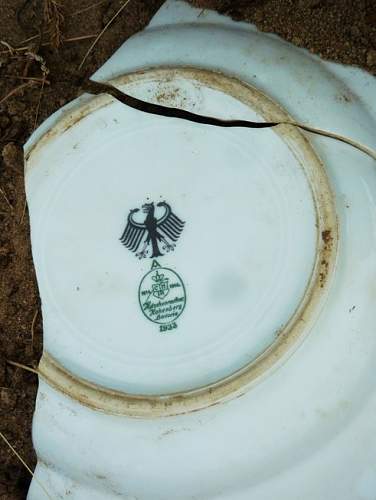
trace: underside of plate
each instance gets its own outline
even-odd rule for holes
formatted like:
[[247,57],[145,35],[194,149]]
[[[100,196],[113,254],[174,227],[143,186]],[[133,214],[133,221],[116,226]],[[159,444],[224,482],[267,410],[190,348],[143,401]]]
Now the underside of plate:
[[[346,144],[285,125],[267,129],[223,129],[135,111],[106,95],[95,98],[85,94],[52,116],[34,133],[27,146],[26,186],[31,220],[32,247],[42,302],[45,352],[40,365],[41,374],[33,426],[33,441],[39,459],[28,500],[44,499],[40,481],[54,498],[81,500],[178,500],[267,500],[278,498],[293,500],[374,500],[376,451],[375,333],[376,263],[376,181],[374,160]],[[207,10],[202,11],[178,0],[168,0],[147,29],[128,40],[92,78],[99,82],[110,81],[122,91],[144,100],[223,119],[296,121],[342,135],[374,148],[376,120],[376,80],[360,70],[332,64],[244,23],[237,23]]]
[[[75,110],[47,133],[28,154],[28,192],[33,231],[33,249],[42,299],[45,330],[45,352],[39,368],[43,377],[56,388],[90,406],[111,413],[150,417],[181,413],[209,406],[229,397],[237,396],[283,361],[295,349],[311,327],[322,304],[335,263],[337,243],[337,226],[334,202],[324,167],[304,135],[291,125],[280,125],[270,130],[223,129],[140,113],[104,95]],[[157,68],[119,77],[113,84],[139,98],[208,115],[250,119],[254,121],[292,121],[285,111],[257,89],[223,74],[192,68]]]

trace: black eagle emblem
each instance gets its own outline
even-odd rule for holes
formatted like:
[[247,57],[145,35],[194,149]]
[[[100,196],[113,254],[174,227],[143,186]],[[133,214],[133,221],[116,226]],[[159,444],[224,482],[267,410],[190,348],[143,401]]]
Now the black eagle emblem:
[[172,212],[170,205],[165,202],[160,202],[155,205],[165,209],[165,213],[158,218],[155,217],[155,207],[154,202],[142,204],[142,211],[147,215],[142,223],[134,220],[134,214],[140,211],[140,208],[131,209],[127,219],[127,224],[121,237],[120,241],[140,259],[148,257],[154,258],[163,255],[161,249],[166,253],[174,250],[185,223]]

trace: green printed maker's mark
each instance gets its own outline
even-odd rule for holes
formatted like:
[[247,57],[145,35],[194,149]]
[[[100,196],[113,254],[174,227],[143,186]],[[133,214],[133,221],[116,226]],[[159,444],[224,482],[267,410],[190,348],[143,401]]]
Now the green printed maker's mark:
[[160,325],[160,332],[171,330],[177,327],[175,321],[182,313],[185,307],[186,301],[186,293],[184,285],[178,274],[174,271],[168,268],[161,267],[158,262],[154,259],[151,270],[143,277],[139,287],[139,301],[143,314],[151,321]]

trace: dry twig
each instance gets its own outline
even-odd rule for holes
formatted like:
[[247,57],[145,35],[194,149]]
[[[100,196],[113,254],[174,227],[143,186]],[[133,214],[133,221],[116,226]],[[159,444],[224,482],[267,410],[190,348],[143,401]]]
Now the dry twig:
[[8,51],[6,52],[9,52],[12,56],[14,53],[15,49],[7,42],[3,40],[0,40],[0,43],[6,47],[7,47]]
[[37,308],[33,317],[33,319],[31,325],[31,339],[32,345],[33,347],[34,339],[34,332],[36,320],[38,316],[39,309]]
[[4,75],[3,79],[4,78],[12,80],[26,80],[33,81],[41,83],[44,81],[44,84],[48,85],[51,83],[47,80],[43,80],[43,78],[32,77],[18,76],[8,75]]
[[73,17],[81,14],[99,6],[108,1],[106,0],[102,0],[100,1],[92,4],[85,8],[79,10],[72,13],[70,17]]
[[61,45],[62,41],[62,26],[64,22],[64,16],[62,10],[62,6],[55,0],[44,0],[44,19],[47,25],[50,41],[51,45],[57,49]]
[[[36,34],[38,35],[34,35],[28,38],[21,41],[20,44],[23,44],[34,40],[38,38],[39,36],[40,38],[40,34]],[[47,34],[47,32],[43,32],[42,35]]]
[[84,40],[97,37],[99,35],[95,34],[91,34],[93,35],[86,35],[78,36],[70,38],[64,39],[64,42],[72,42]]
[[41,86],[36,110],[35,115],[33,130],[35,130],[37,126],[39,115],[40,107],[42,99],[44,88],[46,81],[46,74],[44,73]]
[[12,204],[10,202],[4,190],[0,187],[0,192],[2,195],[6,203],[13,212],[14,208]]
[[[99,35],[95,34],[90,34],[88,35],[84,35],[67,38],[63,39],[63,43],[67,43],[79,41],[95,38]],[[20,52],[24,51],[28,51],[30,52],[31,47],[29,46],[22,46],[14,49],[14,53],[13,57],[17,57],[17,53]],[[49,42],[45,42],[41,44],[42,47],[51,45],[51,43]],[[9,54],[9,50],[5,51],[0,51],[0,55],[5,54]],[[23,53],[22,55],[18,57],[24,57]]]
[[0,105],[2,104],[12,96],[16,94],[22,90],[35,84],[38,83],[33,80],[31,80],[26,83],[22,84],[17,87],[16,87],[13,89],[1,99],[0,100]]
[[126,0],[123,4],[109,21],[98,35],[94,41],[89,48],[80,64],[78,69],[81,69],[87,58],[95,46],[98,41],[113,22],[121,13],[125,8],[131,0]]
[[0,432],[0,436],[1,438],[12,452],[27,470],[35,480],[50,500],[53,500],[51,496],[43,484],[35,477],[34,473],[24,460],[11,444],[1,431]]
[[26,213],[27,203],[26,196],[25,198],[23,208],[23,210],[19,224],[20,225],[22,224]]
[[29,51],[25,53],[25,57],[26,56],[37,62],[40,66],[41,71],[44,77],[48,74],[49,74],[49,70],[47,66],[46,62],[43,57],[36,53],[31,51]]
[[6,362],[10,365],[15,367],[20,368],[26,371],[39,375],[39,374],[38,370],[20,363],[13,361],[7,360]]
[[[24,47],[20,47],[13,49],[13,57],[16,57],[16,53],[20,51],[30,50],[30,47],[28,46],[22,46]],[[9,54],[9,50],[5,50],[7,51],[0,51],[0,54]]]

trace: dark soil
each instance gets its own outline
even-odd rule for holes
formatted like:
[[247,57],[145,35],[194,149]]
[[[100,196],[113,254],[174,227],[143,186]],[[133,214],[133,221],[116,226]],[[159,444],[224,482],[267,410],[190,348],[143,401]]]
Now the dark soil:
[[191,0],[192,4],[204,8],[215,8],[220,12],[229,16],[236,20],[244,20],[254,23],[262,31],[273,32],[298,46],[306,48],[324,58],[348,64],[361,66],[376,75],[376,2],[372,0],[218,0]]
[[[30,433],[37,383],[35,375],[5,363],[7,359],[36,367],[42,351],[42,332],[39,297],[31,258],[28,217],[24,194],[22,146],[36,125],[57,109],[80,93],[82,82],[107,60],[125,39],[145,26],[163,0],[132,0],[100,40],[79,71],[78,67],[94,38],[122,5],[123,0],[60,0],[61,10],[54,10],[54,0],[2,0],[0,7],[0,152],[0,343],[0,429],[30,466],[34,468],[35,460]],[[192,4],[202,8],[214,8],[236,20],[244,20],[256,23],[261,30],[274,32],[298,45],[331,59],[361,66],[376,75],[376,3],[372,0],[192,0]],[[28,473],[0,439],[0,499],[25,499],[30,479]],[[14,49],[27,46],[28,51]],[[47,79],[42,91],[42,78]]]

